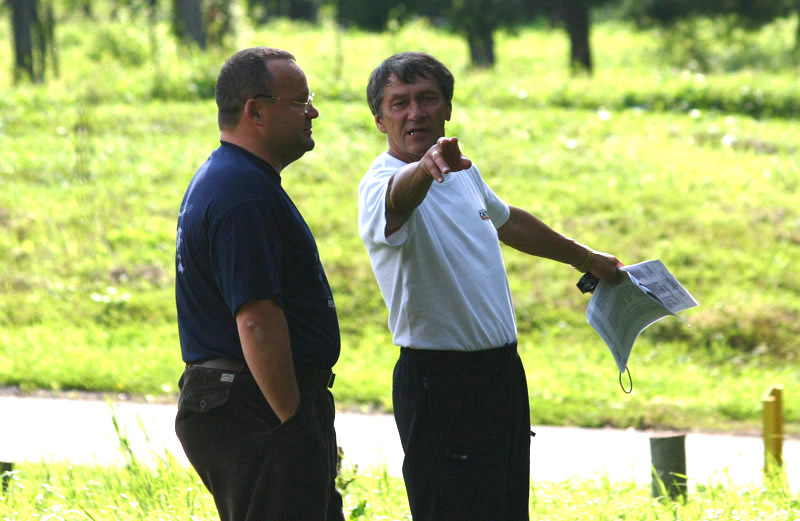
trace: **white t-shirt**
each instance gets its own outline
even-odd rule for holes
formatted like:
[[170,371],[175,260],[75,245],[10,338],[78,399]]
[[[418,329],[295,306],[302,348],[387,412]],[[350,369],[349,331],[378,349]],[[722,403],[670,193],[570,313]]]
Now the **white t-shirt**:
[[510,213],[508,205],[491,191],[474,165],[467,170],[447,174],[443,183],[433,182],[425,199],[401,228],[387,238],[384,234],[386,224],[385,204],[388,182],[393,173],[407,164],[386,152],[378,156],[359,184],[359,234],[366,246],[376,278],[389,312],[388,324],[396,345],[421,349],[474,351],[502,346],[516,340],[516,324],[511,295],[496,229],[508,220]]

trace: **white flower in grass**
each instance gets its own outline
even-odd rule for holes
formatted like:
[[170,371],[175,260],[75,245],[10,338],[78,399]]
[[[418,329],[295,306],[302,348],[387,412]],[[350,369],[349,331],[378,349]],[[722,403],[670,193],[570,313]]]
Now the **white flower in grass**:
[[726,147],[732,147],[736,142],[736,137],[731,134],[727,133],[722,137],[721,141],[722,145]]
[[579,142],[575,139],[562,136],[560,140],[564,147],[571,150],[575,149],[579,146]]
[[518,98],[523,100],[528,98],[529,97],[529,93],[525,90],[512,85],[509,90],[514,95]]

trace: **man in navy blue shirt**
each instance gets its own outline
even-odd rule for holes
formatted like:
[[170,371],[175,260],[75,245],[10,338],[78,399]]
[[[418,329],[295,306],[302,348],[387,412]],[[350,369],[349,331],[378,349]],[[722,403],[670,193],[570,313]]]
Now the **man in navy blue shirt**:
[[237,52],[225,62],[217,79],[216,94],[221,144],[195,174],[184,196],[178,221],[176,257],[176,299],[182,356],[187,368],[181,378],[176,431],[189,460],[213,496],[222,521],[343,521],[342,500],[335,487],[337,461],[331,369],[339,357],[340,339],[335,305],[310,229],[281,184],[281,170],[313,148],[312,121],[319,116],[304,73],[289,52],[259,46]]

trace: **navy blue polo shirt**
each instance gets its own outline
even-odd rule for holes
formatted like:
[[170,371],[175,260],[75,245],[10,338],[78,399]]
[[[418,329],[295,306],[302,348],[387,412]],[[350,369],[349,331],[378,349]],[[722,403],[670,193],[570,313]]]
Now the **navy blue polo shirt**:
[[320,260],[316,243],[304,219],[282,187],[280,175],[265,161],[233,144],[223,142],[195,174],[184,196],[178,221],[176,253],[176,302],[182,355],[185,362],[196,362],[211,358],[225,358],[244,361],[235,315],[241,305],[255,300],[274,299],[285,312],[294,358],[315,366],[329,368],[337,361],[340,350],[340,334],[333,297]]

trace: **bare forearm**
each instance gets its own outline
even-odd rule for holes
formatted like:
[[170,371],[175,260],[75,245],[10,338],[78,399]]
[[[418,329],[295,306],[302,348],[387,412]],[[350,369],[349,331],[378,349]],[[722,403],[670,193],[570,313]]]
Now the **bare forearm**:
[[614,256],[606,253],[598,252],[554,230],[536,217],[525,211],[515,207],[511,207],[511,215],[508,220],[498,231],[498,236],[502,242],[525,253],[561,262],[575,267],[582,272],[589,271],[600,278],[612,281],[617,281],[617,269],[624,265]]
[[526,211],[512,206],[510,218],[498,231],[500,240],[509,246],[528,254],[554,260],[575,266],[583,261],[587,253],[587,248],[574,240],[554,230],[542,221]]
[[399,170],[394,174],[389,182],[389,187],[387,193],[387,210],[402,213],[409,213],[422,203],[428,191],[432,184],[433,179],[421,165],[420,162],[411,163]]
[[270,406],[282,422],[290,418],[297,410],[300,398],[295,375],[288,329],[283,311],[274,301],[264,300],[247,303],[240,309],[236,316],[240,339],[246,362],[258,385]]
[[444,175],[451,172],[460,171],[468,168],[473,164],[470,160],[461,154],[457,137],[440,137],[435,145],[431,146],[419,161],[407,165],[396,172],[389,181],[386,199],[386,223],[385,236],[387,237],[399,229],[410,216],[414,209],[418,207],[424,200],[434,180],[440,183],[444,181]]
[[386,199],[386,223],[385,236],[387,237],[402,227],[415,208],[422,203],[432,183],[432,179],[417,162],[410,164],[396,172],[389,181]]

